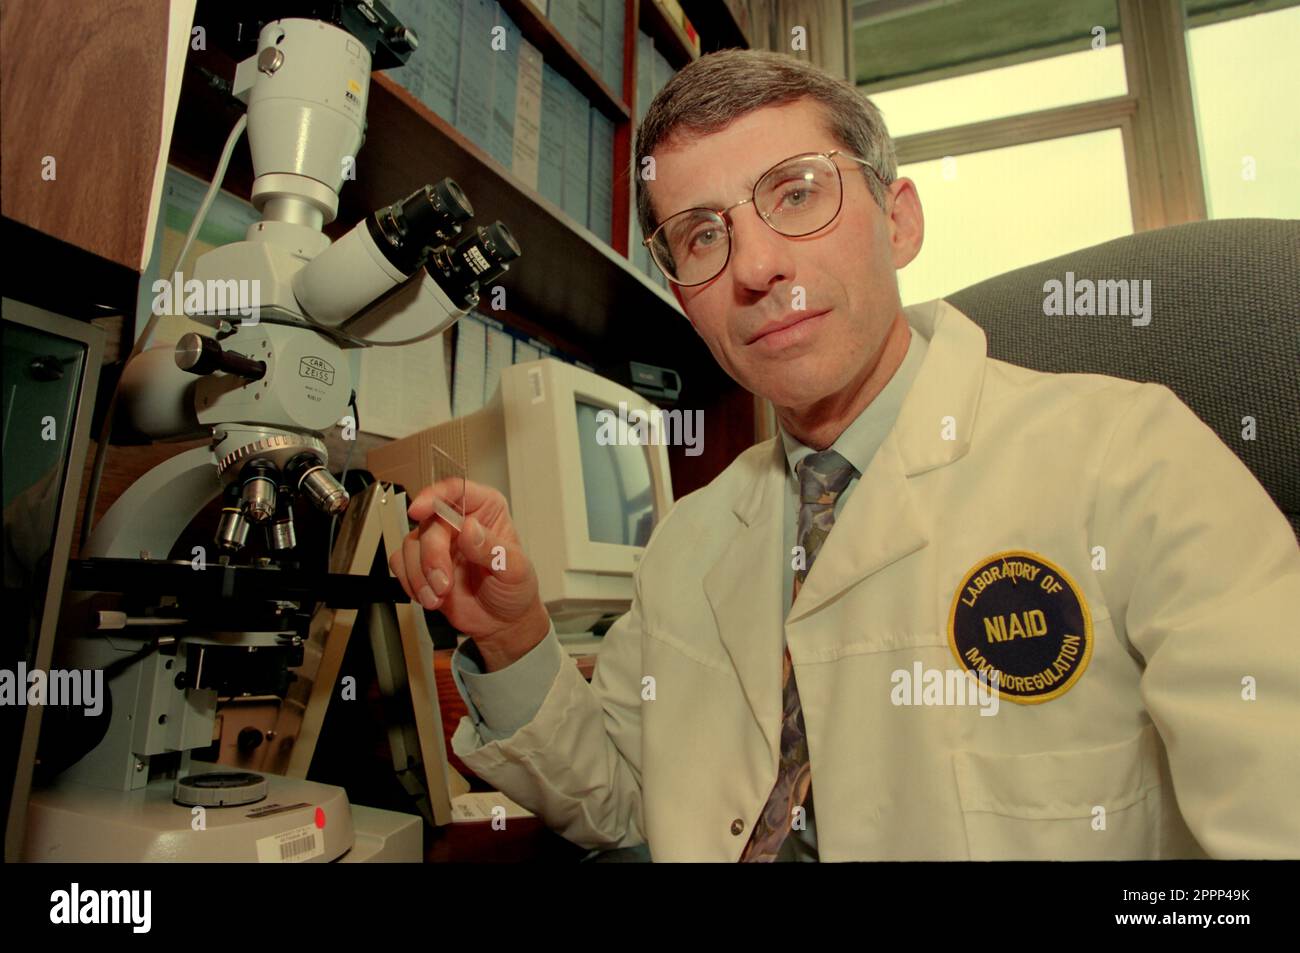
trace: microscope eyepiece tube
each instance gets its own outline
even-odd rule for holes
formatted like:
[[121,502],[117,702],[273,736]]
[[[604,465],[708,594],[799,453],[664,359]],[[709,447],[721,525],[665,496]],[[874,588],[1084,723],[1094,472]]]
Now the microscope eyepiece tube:
[[455,181],[448,177],[431,186],[427,185],[414,193],[401,203],[403,214],[411,234],[425,246],[450,242],[460,231],[460,226],[471,219],[475,212],[468,198]]
[[521,256],[520,246],[504,223],[497,221],[488,226],[480,226],[473,229],[455,246],[444,246],[435,250],[429,257],[425,268],[444,292],[455,304],[467,310],[476,304],[479,292],[508,269],[508,264]]
[[461,230],[460,225],[473,217],[473,208],[465,194],[453,180],[446,178],[433,185],[425,185],[401,201],[380,209],[366,222],[376,247],[391,265],[406,275],[414,273],[420,266],[429,247],[443,245],[455,239]]

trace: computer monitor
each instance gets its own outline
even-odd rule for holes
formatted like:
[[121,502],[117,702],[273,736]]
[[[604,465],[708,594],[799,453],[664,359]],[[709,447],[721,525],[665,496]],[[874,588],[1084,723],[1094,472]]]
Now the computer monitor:
[[465,466],[468,479],[497,488],[506,496],[519,538],[538,575],[542,599],[559,633],[585,633],[603,618],[626,612],[633,596],[632,575],[654,528],[672,505],[671,479],[660,410],[635,392],[587,370],[549,358],[504,368],[496,391],[485,408],[370,451],[367,467],[379,479],[403,484],[410,495],[444,475],[435,446]]
[[[100,328],[7,298],[0,302],[0,338],[4,372],[3,419],[3,584],[7,631],[0,645],[0,669],[17,684],[20,672],[49,671],[56,635],[106,336]],[[18,861],[22,854],[28,804],[44,705],[0,705],[0,814],[5,862]],[[26,695],[29,686],[24,682],[15,689]]]

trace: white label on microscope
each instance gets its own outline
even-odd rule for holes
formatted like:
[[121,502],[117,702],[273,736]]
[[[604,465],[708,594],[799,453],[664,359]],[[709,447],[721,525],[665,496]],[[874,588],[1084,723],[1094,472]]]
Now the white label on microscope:
[[323,834],[312,823],[273,835],[257,839],[256,846],[259,863],[294,863],[308,860],[324,853]]

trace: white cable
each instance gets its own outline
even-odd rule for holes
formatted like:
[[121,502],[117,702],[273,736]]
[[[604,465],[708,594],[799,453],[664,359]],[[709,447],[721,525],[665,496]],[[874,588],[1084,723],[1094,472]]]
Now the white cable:
[[[196,238],[221,186],[236,144],[247,126],[247,113],[241,115],[229,134],[211,183],[202,203],[197,210],[183,246],[168,276],[167,281],[180,271],[180,267]],[[112,393],[98,437],[94,465],[90,478],[83,515],[80,545],[84,550],[94,525],[94,513],[106,458],[106,454],[121,388],[120,377],[119,383]],[[153,312],[123,365],[140,354],[148,345],[162,315]]]
[[[247,125],[247,115],[245,112],[238,120],[228,136],[212,180],[206,193],[195,215],[188,233],[170,271],[166,273],[169,279],[179,272],[218,194],[236,145]],[[133,351],[133,356],[146,348],[156,328],[160,315],[152,314],[149,322],[146,326],[137,343],[138,350]]]

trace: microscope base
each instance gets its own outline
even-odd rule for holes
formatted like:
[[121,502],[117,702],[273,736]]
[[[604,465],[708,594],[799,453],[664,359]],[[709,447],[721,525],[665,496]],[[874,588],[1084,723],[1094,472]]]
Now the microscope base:
[[270,789],[263,801],[238,807],[209,807],[201,810],[176,804],[172,799],[173,780],[160,779],[137,791],[119,792],[66,782],[30,792],[24,860],[50,862],[281,862],[288,859],[316,862],[373,860],[415,862],[422,861],[422,820],[417,816],[350,806],[344,789],[335,786],[265,774]]

